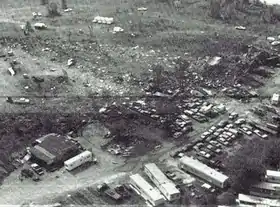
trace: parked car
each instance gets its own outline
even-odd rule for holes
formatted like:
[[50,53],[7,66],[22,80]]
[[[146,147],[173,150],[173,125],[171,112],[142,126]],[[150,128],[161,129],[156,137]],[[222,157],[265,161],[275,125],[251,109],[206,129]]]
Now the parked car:
[[246,135],[251,136],[252,135],[252,131],[251,131],[246,127],[241,127],[240,130],[242,132]]
[[44,172],[42,168],[37,164],[35,163],[33,163],[29,166],[31,166],[32,170],[36,173],[41,176],[42,174],[43,176]]
[[103,192],[108,189],[109,189],[109,187],[107,183],[101,183],[103,184],[99,184],[97,187],[97,191],[99,192]]

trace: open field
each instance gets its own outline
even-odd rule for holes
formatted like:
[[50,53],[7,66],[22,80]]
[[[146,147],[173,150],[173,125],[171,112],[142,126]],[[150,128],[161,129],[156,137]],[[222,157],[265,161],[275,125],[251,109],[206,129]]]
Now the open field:
[[[148,118],[148,125],[133,118],[105,118],[100,115],[99,109],[105,106],[116,105],[146,97],[145,89],[150,83],[155,74],[154,65],[161,64],[169,80],[161,85],[163,94],[169,88],[173,93],[179,87],[180,81],[176,73],[182,60],[190,63],[190,67],[183,69],[186,79],[181,88],[182,95],[162,106],[163,113],[172,114],[172,107],[191,95],[190,91],[210,83],[216,86],[210,89],[217,95],[208,99],[210,103],[225,104],[229,112],[245,113],[262,102],[261,97],[270,98],[272,94],[279,91],[280,75],[278,66],[272,65],[272,75],[267,78],[259,77],[263,83],[259,88],[250,85],[251,81],[245,82],[252,73],[243,74],[247,69],[244,58],[251,55],[247,46],[252,45],[271,51],[271,45],[267,40],[267,36],[277,37],[280,33],[279,24],[265,24],[261,22],[258,8],[254,11],[239,15],[240,19],[226,22],[210,18],[208,14],[208,2],[203,0],[181,0],[179,5],[170,0],[135,1],[115,0],[68,0],[68,7],[74,9],[70,12],[58,11],[63,15],[56,17],[46,17],[47,11],[38,1],[2,0],[0,18],[0,36],[1,50],[5,55],[0,58],[1,77],[0,82],[0,108],[1,112],[0,125],[0,180],[4,180],[0,190],[0,204],[16,204],[32,200],[45,203],[61,200],[67,193],[93,186],[111,178],[112,182],[125,182],[129,174],[140,171],[144,162],[155,162],[163,164],[174,162],[169,159],[169,152],[177,147],[199,139],[200,134],[209,128],[209,123],[200,124],[194,121],[194,131],[182,137],[177,141],[165,133],[165,127],[160,128]],[[135,146],[136,156],[129,158],[117,157],[102,149],[106,128],[89,124],[77,138],[85,148],[92,149],[100,163],[74,175],[61,171],[47,174],[39,184],[26,179],[21,183],[18,178],[19,169],[15,170],[16,166],[15,159],[23,156],[22,151],[40,136],[52,132],[63,134],[73,131],[77,132],[84,122],[90,123],[94,120],[99,121],[111,130],[117,128],[130,128],[125,132],[139,140],[130,142]],[[225,96],[221,90],[237,84],[240,77],[244,78],[242,86],[257,91],[260,98],[252,98],[248,104]],[[25,35],[21,28],[28,20],[32,25],[37,22],[45,23],[48,28]],[[227,61],[218,70],[205,66],[209,57],[220,56]],[[92,22],[95,16],[113,17],[115,22],[111,25],[97,24]],[[11,104],[6,101],[6,97],[19,98],[24,97],[30,99],[30,104],[22,105]],[[165,101],[153,97],[148,100],[153,105],[165,104]],[[214,125],[225,118],[227,113],[209,121]],[[93,196],[91,203],[107,204],[102,199]],[[238,144],[232,149],[227,149],[228,154],[233,154],[243,144]],[[16,74],[12,77],[6,70],[13,65]],[[114,26],[123,28],[123,32],[113,33]],[[42,16],[33,19],[32,12],[41,12]],[[75,64],[68,66],[67,61],[73,57]],[[239,30],[234,27],[240,25],[245,26],[247,30]],[[137,11],[138,7],[146,7],[148,11]],[[276,54],[279,50],[279,46],[272,49]],[[132,144],[128,141],[121,140],[127,145]],[[13,51],[13,55],[7,55],[8,51]],[[248,112],[246,118],[252,115]],[[39,192],[35,196],[34,191]]]

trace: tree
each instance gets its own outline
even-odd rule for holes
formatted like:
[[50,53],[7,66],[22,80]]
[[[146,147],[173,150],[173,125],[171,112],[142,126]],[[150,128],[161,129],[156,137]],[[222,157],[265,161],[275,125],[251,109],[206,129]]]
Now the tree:
[[265,175],[266,167],[264,163],[264,155],[263,157],[265,146],[265,142],[257,139],[253,140],[255,141],[250,141],[239,150],[236,155],[229,159],[226,165],[230,175],[233,189],[238,192],[247,192],[250,186],[255,183],[260,181],[263,177]]
[[160,90],[161,85],[163,82],[163,78],[164,80],[163,76],[164,68],[162,65],[157,64],[152,66],[153,74],[153,79],[152,77],[153,85],[153,89],[157,91]]
[[217,202],[219,205],[223,205],[230,206],[234,205],[235,203],[236,196],[232,193],[234,192],[227,191],[225,192],[224,192],[217,197]]
[[65,0],[61,0],[62,9],[64,10],[68,8],[67,5],[67,1]]
[[272,140],[267,143],[266,146],[264,155],[265,159],[265,163],[269,166],[274,167],[272,168],[277,168],[279,166],[280,162],[280,140],[276,139],[278,140]]

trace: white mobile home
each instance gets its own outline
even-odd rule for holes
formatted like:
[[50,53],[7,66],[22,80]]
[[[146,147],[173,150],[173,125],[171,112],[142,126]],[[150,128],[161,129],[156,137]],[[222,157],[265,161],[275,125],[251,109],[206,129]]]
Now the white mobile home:
[[165,176],[165,174],[159,169],[157,165],[153,163],[149,163],[144,166],[144,171],[148,176],[151,180],[157,187],[166,198],[167,200],[171,201],[176,200],[180,198],[180,191],[177,189],[175,184]]
[[146,200],[146,202],[153,206],[157,206],[164,203],[165,201],[165,200],[162,194],[155,188],[150,185],[143,177],[138,174],[135,174],[130,176],[131,183],[131,187],[140,195]]
[[92,153],[89,151],[85,151],[81,153],[74,157],[73,157],[70,159],[64,162],[64,165],[67,170],[70,171],[74,169],[87,162],[93,161],[92,160]]
[[258,205],[265,206],[276,207],[280,207],[280,201],[276,199],[270,199],[254,196],[242,194],[238,194],[238,199],[236,200],[239,205],[243,205],[254,206]]
[[265,177],[267,182],[277,183],[280,184],[280,171],[276,171],[268,170],[266,171],[266,175]]
[[228,182],[228,177],[225,175],[217,171],[201,162],[197,160],[187,156],[183,156],[179,161],[179,167],[184,170],[216,186],[220,188],[223,188],[227,186]]

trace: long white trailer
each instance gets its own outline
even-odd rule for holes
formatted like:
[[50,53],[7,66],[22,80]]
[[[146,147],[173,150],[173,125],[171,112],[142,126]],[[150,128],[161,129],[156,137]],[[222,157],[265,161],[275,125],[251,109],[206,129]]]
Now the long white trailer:
[[92,154],[93,153],[89,151],[85,151],[81,153],[76,156],[71,158],[68,160],[64,162],[64,167],[69,171],[70,171],[76,168],[85,163],[90,162],[91,162],[93,158]]
[[208,166],[201,162],[191,157],[185,156],[179,160],[179,167],[184,170],[202,179],[207,181],[212,184],[220,188],[225,188],[228,184],[228,180],[229,178],[225,175]]
[[148,176],[151,180],[166,198],[167,200],[171,201],[176,200],[180,198],[180,192],[176,187],[176,186],[172,181],[168,179],[164,173],[160,170],[156,164],[152,163],[149,163],[144,166],[144,171]]
[[147,203],[153,206],[157,206],[166,202],[162,194],[155,188],[150,185],[142,176],[138,174],[135,174],[130,176],[130,180],[131,186],[140,196],[142,196]]

